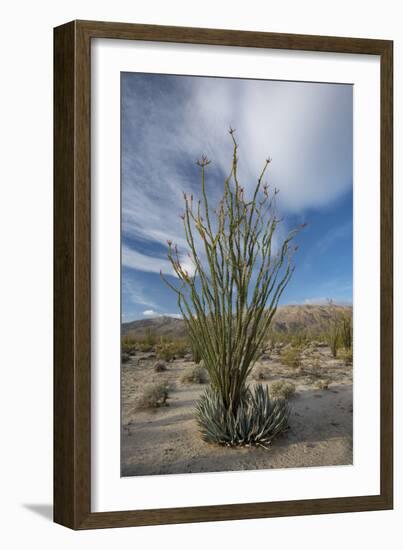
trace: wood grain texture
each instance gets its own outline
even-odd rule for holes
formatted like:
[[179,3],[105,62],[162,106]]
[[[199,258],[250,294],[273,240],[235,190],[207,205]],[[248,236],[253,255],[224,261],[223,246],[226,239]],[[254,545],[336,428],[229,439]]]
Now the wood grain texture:
[[[393,279],[392,215],[393,199],[393,42],[381,40],[253,32],[83,21],[74,21],[54,29],[54,348],[54,521],[74,529],[82,529],[255,518],[389,509],[393,506]],[[381,59],[381,349],[381,486],[379,495],[293,501],[95,513],[91,512],[91,332],[91,225],[90,122],[91,38],[104,38],[233,46],[379,55]]]

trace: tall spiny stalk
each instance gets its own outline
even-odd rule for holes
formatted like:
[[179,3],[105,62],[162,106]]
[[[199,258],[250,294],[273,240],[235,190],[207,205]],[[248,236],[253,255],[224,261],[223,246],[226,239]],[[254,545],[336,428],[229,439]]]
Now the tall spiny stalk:
[[[245,192],[238,179],[238,145],[234,135],[234,130],[230,129],[233,148],[231,171],[224,183],[223,194],[216,210],[209,205],[206,187],[206,170],[210,162],[205,155],[197,162],[201,172],[201,200],[195,201],[192,195],[184,194],[185,210],[182,217],[185,235],[195,273],[189,273],[182,264],[177,246],[168,240],[168,257],[181,284],[177,287],[163,276],[164,281],[177,295],[177,302],[186,324],[191,340],[196,343],[210,376],[212,388],[219,394],[226,409],[235,413],[242,402],[247,388],[246,380],[259,354],[280,298],[290,279],[294,270],[291,260],[293,248],[290,244],[298,230],[292,230],[275,252],[273,240],[279,221],[275,213],[275,197],[279,191],[270,192],[264,178],[271,159],[266,160],[250,201],[245,196]],[[202,243],[202,252],[198,250],[197,239]]]
[[340,329],[341,337],[343,345],[346,350],[350,350],[352,347],[352,317],[347,314],[342,314],[340,321]]

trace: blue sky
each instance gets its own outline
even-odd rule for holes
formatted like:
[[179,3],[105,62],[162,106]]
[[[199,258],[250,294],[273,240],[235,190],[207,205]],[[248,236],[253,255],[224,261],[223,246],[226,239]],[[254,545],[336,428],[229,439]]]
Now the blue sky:
[[160,279],[160,269],[175,281],[166,255],[168,238],[178,244],[179,250],[185,254],[186,248],[180,215],[183,210],[183,192],[193,192],[197,197],[200,186],[200,173],[194,161],[204,153],[212,160],[207,173],[207,187],[211,205],[220,198],[224,176],[229,172],[232,150],[227,128],[234,127],[239,145],[240,180],[248,193],[254,186],[266,158],[272,157],[267,179],[269,184],[279,189],[278,208],[284,220],[278,238],[302,222],[308,222],[307,226],[297,237],[299,249],[295,258],[296,271],[280,303],[322,303],[328,298],[345,303],[352,302],[352,151],[353,129],[352,124],[353,90],[352,85],[233,79],[129,73],[121,73],[122,169],[122,320],[126,321],[162,315],[179,315],[175,296]]

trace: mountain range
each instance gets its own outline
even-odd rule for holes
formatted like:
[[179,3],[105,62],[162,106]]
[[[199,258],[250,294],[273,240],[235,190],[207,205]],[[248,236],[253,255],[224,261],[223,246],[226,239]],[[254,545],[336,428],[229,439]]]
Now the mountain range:
[[[341,314],[352,316],[352,306],[336,305],[285,305],[278,308],[272,322],[272,328],[275,332],[295,334],[301,331],[306,331],[312,334],[319,334],[325,330],[329,325],[331,321]],[[185,322],[181,319],[165,316],[136,320],[130,322],[122,323],[122,336],[137,338],[143,338],[150,330],[157,337],[162,336],[168,338],[182,338],[186,337],[187,333]]]

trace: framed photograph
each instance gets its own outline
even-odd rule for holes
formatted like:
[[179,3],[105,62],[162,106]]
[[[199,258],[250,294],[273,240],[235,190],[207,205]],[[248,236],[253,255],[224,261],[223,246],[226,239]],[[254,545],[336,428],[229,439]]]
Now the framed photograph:
[[393,165],[393,42],[380,40],[81,21],[74,21],[54,29],[54,521],[74,529],[83,529],[391,509],[393,505],[393,341],[392,217]]

